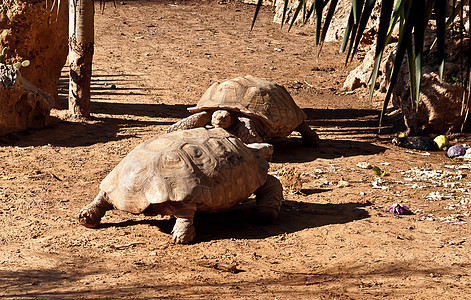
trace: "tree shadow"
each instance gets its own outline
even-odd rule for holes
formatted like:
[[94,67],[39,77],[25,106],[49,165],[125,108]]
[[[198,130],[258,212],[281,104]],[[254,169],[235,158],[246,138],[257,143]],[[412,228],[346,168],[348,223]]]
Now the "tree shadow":
[[[237,278],[237,298],[248,299],[252,298],[263,299],[253,292],[260,291],[260,287],[275,291],[278,297],[290,299],[296,297],[304,299],[312,299],[313,293],[323,299],[358,299],[375,292],[376,296],[367,297],[368,299],[377,298],[410,298],[417,291],[429,289],[431,280],[425,278],[431,274],[453,275],[454,266],[438,267],[429,267],[412,260],[402,260],[390,265],[377,263],[366,268],[360,264],[354,262],[348,265],[325,268],[311,272],[301,272],[289,268],[285,269],[274,266],[271,271],[278,273],[278,276],[259,277],[252,280]],[[230,299],[234,298],[234,281],[221,279],[216,286],[214,282],[197,281],[176,283],[166,280],[157,280],[148,274],[156,273],[155,269],[138,271],[143,273],[139,280],[122,281],[110,288],[109,284],[91,285],[76,283],[88,276],[109,276],[109,268],[97,269],[87,272],[76,268],[72,268],[64,263],[52,269],[46,267],[42,268],[26,269],[18,271],[0,270],[0,287],[2,291],[0,298],[5,299],[154,299],[191,299],[214,298],[214,292],[219,298]],[[455,289],[451,290],[449,285],[435,279],[434,284],[438,287],[450,289],[446,294],[451,297],[464,294],[463,290],[467,285],[463,282],[455,281]],[[425,279],[420,281],[411,281],[409,285],[399,284],[375,285],[375,283],[394,280],[404,280],[405,275],[412,278],[417,277]],[[209,264],[202,267],[192,260],[188,263],[194,264],[193,268],[200,270],[204,268],[214,268]],[[469,269],[469,263],[464,263],[462,269]],[[175,296],[162,296],[168,293]],[[363,283],[364,287],[359,287],[359,283]],[[83,261],[84,265],[91,262]],[[339,284],[344,288],[340,291]],[[284,281],[280,287],[280,280]],[[241,272],[245,271],[242,266]]]
[[[372,109],[321,109],[305,108],[302,110],[306,113],[309,125],[316,127],[314,128],[324,129],[333,134],[358,135],[371,135],[375,136],[378,134],[379,126],[379,118],[380,110]],[[392,134],[397,132],[398,128],[402,128],[398,118],[385,117],[382,123],[381,130],[382,134]]]
[[130,115],[147,117],[160,118],[185,118],[191,114],[186,110],[190,105],[176,104],[172,105],[162,104],[146,104],[124,103],[102,102],[91,102],[91,112],[99,114],[124,115]]
[[[256,222],[256,218],[250,210],[254,207],[240,206],[228,211],[215,213],[197,213],[194,220],[197,236],[196,242],[235,238],[242,239],[261,239],[274,236],[281,234],[297,232],[309,228],[320,227],[331,224],[342,224],[366,218],[370,215],[363,208],[370,205],[370,203],[321,204],[317,204],[285,200],[282,205],[279,216],[275,224],[261,225]],[[172,218],[163,220],[162,219],[128,220],[123,222],[111,223],[102,223],[99,228],[120,227],[127,227],[142,224],[159,227],[159,230],[170,235],[176,220]],[[322,192],[326,190],[315,191]]]
[[71,122],[57,119],[50,125],[44,129],[32,130],[34,129],[13,133],[0,137],[0,146],[18,146],[22,147],[33,146],[41,146],[48,145],[64,147],[71,147],[88,146],[100,143],[112,141],[118,141],[132,137],[132,135],[117,135],[120,130],[127,127],[144,127],[152,125],[165,125],[172,124],[169,122],[142,121],[110,118],[98,118],[90,120],[93,122]]

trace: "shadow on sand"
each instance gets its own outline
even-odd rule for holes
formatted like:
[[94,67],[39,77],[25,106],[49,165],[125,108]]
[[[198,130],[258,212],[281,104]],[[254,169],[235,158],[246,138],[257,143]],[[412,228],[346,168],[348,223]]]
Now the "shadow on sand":
[[[219,213],[197,213],[195,217],[195,226],[197,234],[197,242],[214,240],[235,238],[240,239],[261,239],[287,233],[291,233],[303,230],[309,228],[319,227],[331,224],[342,224],[369,217],[368,212],[362,208],[371,204],[367,203],[322,204],[317,204],[285,200],[282,205],[279,217],[275,224],[261,225],[254,222],[254,217],[251,213],[250,207],[241,208]],[[175,221],[174,219],[166,220],[158,220],[147,219],[143,220],[129,220],[117,223],[102,223],[99,228],[116,227],[123,227],[132,226],[140,224],[147,224],[151,226],[157,226],[159,230],[170,235]],[[324,192],[320,190],[316,192]]]

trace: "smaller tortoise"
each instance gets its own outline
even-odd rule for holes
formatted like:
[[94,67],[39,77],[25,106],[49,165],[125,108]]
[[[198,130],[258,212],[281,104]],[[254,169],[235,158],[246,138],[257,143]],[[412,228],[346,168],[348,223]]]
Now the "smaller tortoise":
[[168,127],[167,132],[204,126],[209,123],[215,127],[225,128],[237,136],[245,143],[258,143],[275,138],[285,138],[294,130],[300,132],[305,145],[316,146],[319,140],[318,136],[309,126],[306,122],[306,115],[296,104],[286,89],[282,86],[258,77],[247,75],[212,84],[202,97],[195,107],[187,109],[194,114]]
[[195,239],[195,231],[193,220],[195,212],[212,212],[223,211],[247,200],[250,195],[254,193],[256,197],[256,205],[254,209],[254,217],[261,222],[273,222],[278,215],[282,199],[282,185],[274,176],[267,175],[268,163],[261,155],[271,155],[273,147],[268,144],[245,145],[236,137],[221,128],[207,129],[205,127],[168,133],[148,140],[131,151],[104,179],[100,185],[100,191],[96,198],[79,212],[79,223],[87,227],[97,227],[107,210],[115,208],[135,214],[143,213],[147,215],[169,215],[177,217],[173,230],[173,240],[177,243],[189,243]]

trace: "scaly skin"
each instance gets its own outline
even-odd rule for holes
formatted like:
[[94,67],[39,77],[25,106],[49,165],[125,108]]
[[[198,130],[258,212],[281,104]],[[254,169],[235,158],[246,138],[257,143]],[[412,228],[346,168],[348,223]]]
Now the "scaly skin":
[[167,132],[171,132],[179,130],[183,130],[201,127],[203,127],[208,123],[210,122],[211,118],[211,113],[206,111],[196,113],[189,116],[188,117],[181,120],[170,126],[167,130]]
[[256,206],[254,209],[254,220],[259,223],[272,223],[277,219],[278,215],[281,205],[283,197],[283,189],[281,184],[279,180],[273,176],[267,174],[267,179],[264,185],[263,185],[255,192],[256,198]]
[[193,223],[194,215],[196,211],[196,203],[190,203],[186,204],[181,202],[172,202],[169,206],[170,210],[173,211],[173,214],[176,218],[176,222],[174,226],[172,231],[173,237],[173,242],[180,244],[187,244],[193,242],[196,236],[196,232]]
[[93,228],[97,227],[100,223],[101,219],[107,211],[113,209],[113,204],[109,203],[108,198],[104,192],[100,191],[96,198],[90,203],[88,205],[81,209],[78,215],[79,222],[82,226]]
[[193,218],[177,218],[176,221],[175,225],[172,231],[173,236],[173,240],[175,243],[182,244],[186,244],[191,242],[195,240],[196,235],[195,228],[193,224]]
[[235,125],[228,130],[235,135],[243,142],[246,144],[255,143],[262,143],[264,140],[259,133],[259,129],[258,131],[256,122],[252,119],[247,117],[239,117]]
[[230,112],[226,110],[216,110],[212,115],[211,123],[214,127],[227,128],[228,128],[233,125],[234,121],[234,118]]
[[314,132],[304,120],[295,130],[298,131],[302,136],[303,144],[307,146],[309,146],[316,147],[319,143],[320,139],[315,131]]

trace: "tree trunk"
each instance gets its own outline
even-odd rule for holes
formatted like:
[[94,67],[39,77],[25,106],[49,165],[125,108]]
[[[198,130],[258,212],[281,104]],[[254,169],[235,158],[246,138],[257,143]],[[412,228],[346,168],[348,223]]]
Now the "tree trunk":
[[69,0],[69,64],[70,68],[69,89],[69,111],[74,117],[79,118],[83,117],[88,118],[90,115],[90,91],[92,64],[92,60],[94,48],[94,0]]

